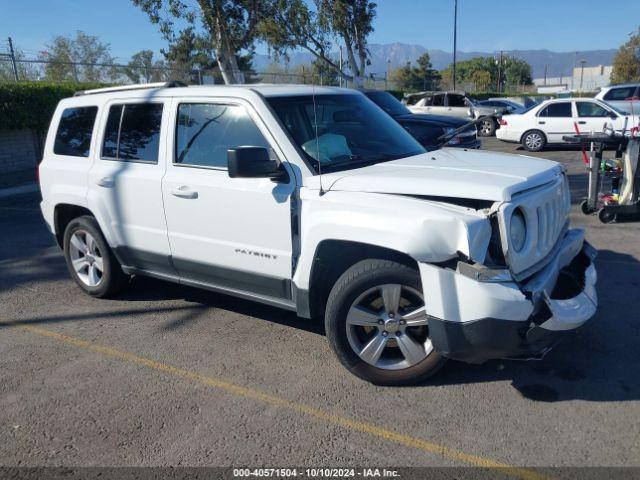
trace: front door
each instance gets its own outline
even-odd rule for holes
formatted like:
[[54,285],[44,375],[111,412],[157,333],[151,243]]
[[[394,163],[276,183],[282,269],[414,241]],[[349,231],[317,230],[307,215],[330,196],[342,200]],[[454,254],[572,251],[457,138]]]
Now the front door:
[[227,171],[227,150],[239,146],[257,146],[271,148],[272,154],[282,158],[267,130],[250,106],[236,99],[210,101],[181,99],[172,105],[172,150],[167,157],[167,172],[163,180],[163,196],[173,263],[184,281],[272,298],[287,300],[291,299],[292,255],[291,202],[295,187],[295,178],[290,173],[288,182],[277,183],[267,178],[230,178]]
[[575,101],[577,117],[574,119],[578,123],[581,133],[602,132],[605,124],[614,125],[618,122],[610,117],[614,113],[597,103],[592,101]]

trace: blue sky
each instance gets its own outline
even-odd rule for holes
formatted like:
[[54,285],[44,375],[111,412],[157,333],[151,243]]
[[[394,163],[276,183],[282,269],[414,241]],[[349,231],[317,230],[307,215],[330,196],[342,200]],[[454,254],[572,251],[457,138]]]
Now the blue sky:
[[[640,26],[640,0],[536,0],[459,0],[458,51],[489,51],[523,49],[547,49],[557,51],[567,51],[616,48],[628,38],[627,34]],[[120,60],[125,60],[133,53],[142,49],[160,50],[165,44],[155,25],[150,24],[145,14],[127,0],[0,0],[0,41],[12,36],[16,46],[29,55],[36,55],[55,34],[73,34],[77,29],[97,35],[103,41],[110,43],[112,54]],[[452,51],[453,0],[377,0],[378,8],[374,34],[370,38],[371,43],[393,43],[419,44],[428,47]]]

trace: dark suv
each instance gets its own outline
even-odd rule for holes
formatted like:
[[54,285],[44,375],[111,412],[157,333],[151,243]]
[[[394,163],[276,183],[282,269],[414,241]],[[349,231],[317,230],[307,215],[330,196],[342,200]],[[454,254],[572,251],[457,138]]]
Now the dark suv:
[[[389,92],[377,90],[365,90],[362,92],[401,125],[428,150],[437,149],[440,137],[459,128],[469,122],[455,117],[413,113]],[[449,141],[446,146],[476,149],[481,147],[481,142],[477,137],[477,128],[472,125]]]

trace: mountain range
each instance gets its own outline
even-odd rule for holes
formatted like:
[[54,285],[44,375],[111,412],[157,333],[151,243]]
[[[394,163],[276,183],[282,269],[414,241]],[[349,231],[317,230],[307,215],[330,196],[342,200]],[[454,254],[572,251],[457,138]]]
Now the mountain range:
[[[572,52],[557,52],[546,50],[520,50],[504,51],[503,55],[517,58],[525,61],[531,65],[533,78],[539,78],[544,76],[546,67],[548,77],[570,76],[574,65],[579,65],[580,60],[586,60],[585,66],[612,65],[616,49],[595,50]],[[423,53],[429,53],[434,68],[440,70],[449,66],[453,60],[453,53],[435,49],[429,49],[420,45],[411,45],[399,43],[373,44],[369,45],[371,65],[367,67],[367,72],[383,77],[388,68],[392,70],[410,62],[414,63]],[[314,58],[309,52],[295,52],[290,55],[288,66],[292,67],[311,63]],[[459,61],[481,56],[488,56],[499,57],[499,52],[489,52],[473,51],[471,52],[457,52],[457,60]],[[258,71],[265,71],[273,60],[267,55],[256,54],[254,58],[254,68]],[[335,52],[333,56],[337,58],[339,53]]]

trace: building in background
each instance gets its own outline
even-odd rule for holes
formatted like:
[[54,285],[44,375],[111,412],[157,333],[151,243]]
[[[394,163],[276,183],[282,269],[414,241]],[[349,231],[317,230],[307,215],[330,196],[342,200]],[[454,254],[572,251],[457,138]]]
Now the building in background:
[[578,66],[574,68],[572,76],[557,77],[537,78],[533,79],[533,83],[538,87],[538,93],[554,93],[562,91],[573,91],[594,92],[605,86],[609,85],[613,66],[597,65],[599,66]]

